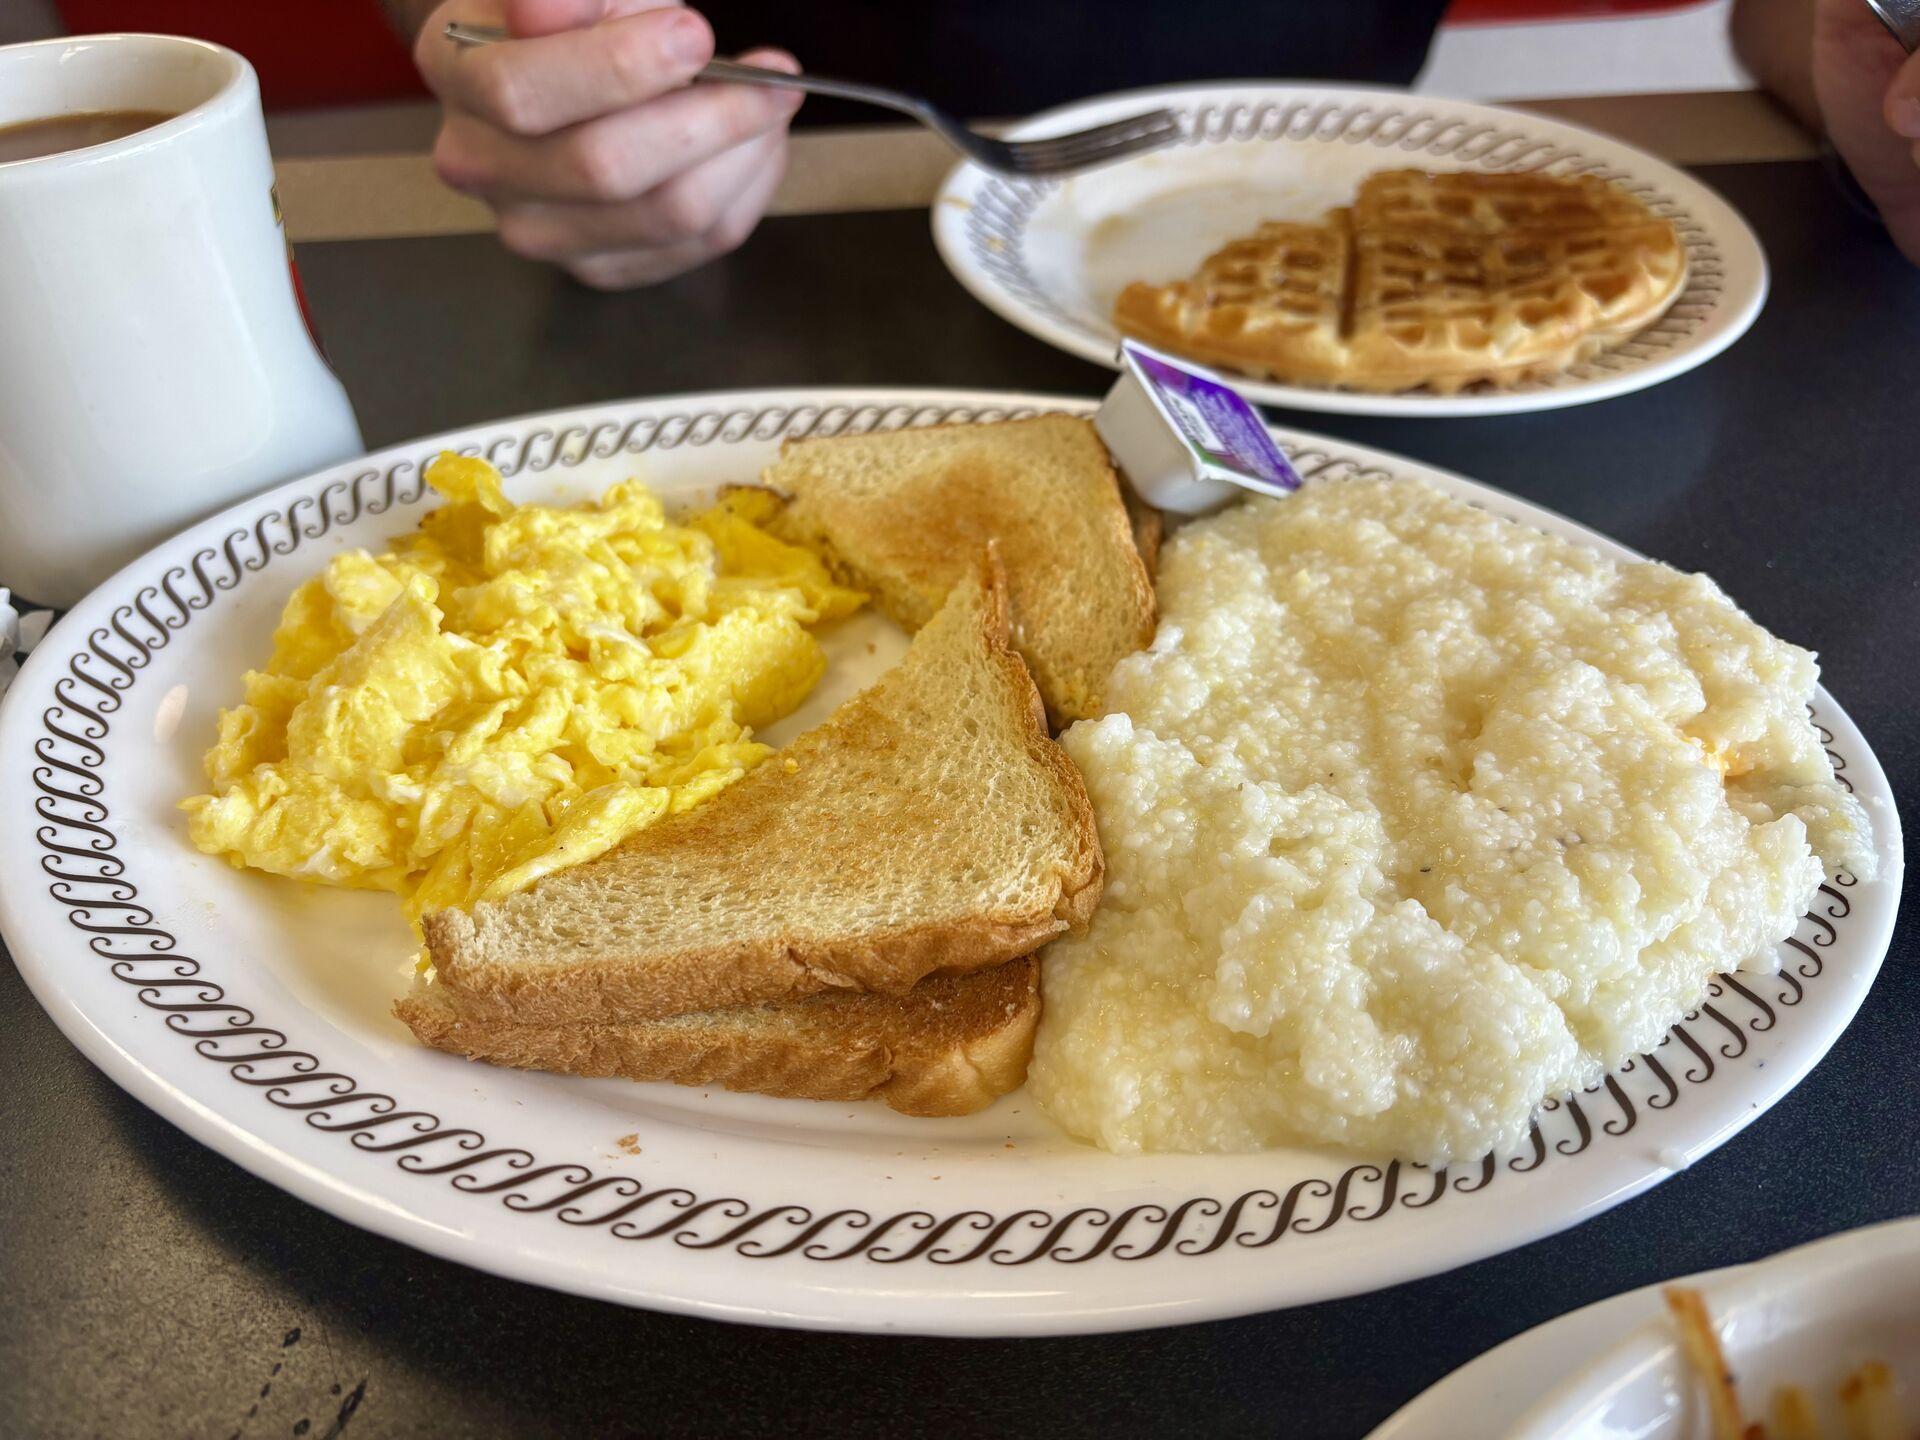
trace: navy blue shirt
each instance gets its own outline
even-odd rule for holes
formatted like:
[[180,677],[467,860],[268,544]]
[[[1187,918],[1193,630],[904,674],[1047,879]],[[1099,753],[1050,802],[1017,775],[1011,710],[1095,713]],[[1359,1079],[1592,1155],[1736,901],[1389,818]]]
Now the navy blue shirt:
[[[1421,67],[1446,0],[1272,0],[1242,4],[1201,3],[1197,0],[896,0],[711,0],[700,7],[714,25],[722,55],[765,44],[788,49],[811,71],[920,93],[963,117],[1014,117],[1089,96],[1141,86],[1215,80],[1332,79],[1407,85]],[[897,122],[888,112],[811,96],[798,115],[801,124]]]

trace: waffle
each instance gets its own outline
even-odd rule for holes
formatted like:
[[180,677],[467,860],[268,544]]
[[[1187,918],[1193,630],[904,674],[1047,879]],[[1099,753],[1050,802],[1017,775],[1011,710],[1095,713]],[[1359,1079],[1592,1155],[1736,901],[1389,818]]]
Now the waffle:
[[1353,210],[1360,229],[1431,228],[1487,234],[1515,231],[1605,230],[1645,224],[1652,216],[1643,203],[1617,186],[1592,176],[1549,177],[1533,172],[1430,172],[1409,169],[1374,173],[1361,184]]
[[1119,296],[1114,317],[1122,332],[1197,360],[1291,383],[1382,392],[1425,387],[1446,394],[1473,383],[1499,384],[1552,375],[1641,330],[1664,312],[1684,285],[1687,259],[1673,227],[1621,189],[1590,177],[1562,180],[1535,174],[1429,173],[1409,170],[1377,173],[1362,183],[1352,207],[1334,210],[1317,223],[1270,222],[1209,256],[1193,279],[1160,286],[1133,283]]

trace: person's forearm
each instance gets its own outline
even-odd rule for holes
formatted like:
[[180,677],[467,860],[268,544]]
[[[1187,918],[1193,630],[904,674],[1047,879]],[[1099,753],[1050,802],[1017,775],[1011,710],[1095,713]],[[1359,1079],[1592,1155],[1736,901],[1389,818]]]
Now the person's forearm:
[[410,42],[417,36],[427,17],[436,6],[440,0],[380,0],[381,5],[392,25]]
[[1814,0],[1736,0],[1730,24],[1731,39],[1738,58],[1760,84],[1815,134],[1825,129],[1813,84],[1811,61]]

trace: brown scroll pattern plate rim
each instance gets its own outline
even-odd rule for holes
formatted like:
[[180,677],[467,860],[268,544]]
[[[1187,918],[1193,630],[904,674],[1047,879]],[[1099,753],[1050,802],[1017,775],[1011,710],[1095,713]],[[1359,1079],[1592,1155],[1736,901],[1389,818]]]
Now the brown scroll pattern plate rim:
[[[1354,102],[1300,99],[1285,101],[1204,103],[1176,108],[1185,147],[1265,141],[1374,147],[1400,155],[1429,156],[1495,171],[1535,170],[1562,177],[1589,175],[1615,183],[1673,223],[1689,258],[1686,285],[1661,317],[1627,339],[1554,375],[1503,387],[1512,394],[1568,388],[1655,362],[1698,333],[1718,308],[1725,283],[1725,260],[1711,233],[1690,210],[1665,191],[1571,145],[1550,140],[1518,124],[1466,119],[1380,97]],[[1025,250],[1028,226],[1040,204],[1065,182],[1057,180],[1025,181],[993,178],[980,185],[962,230],[973,264],[1009,295],[1081,338],[1105,345],[1112,337],[1060,304],[1032,270]]]
[[[1441,1170],[1369,1159],[1280,1188],[1107,1209],[1102,1207],[872,1211],[772,1204],[597,1172],[584,1162],[548,1160],[383,1092],[291,1044],[287,1034],[229,996],[210,969],[159,922],[129,874],[100,775],[120,706],[154,656],[243,579],[338,527],[421,499],[425,454],[315,485],[135,587],[69,656],[33,742],[32,793],[45,887],[100,962],[184,1045],[277,1109],[405,1171],[522,1214],[628,1241],[656,1241],[754,1259],[1012,1266],[1204,1256],[1226,1248],[1255,1249],[1484,1191],[1504,1174],[1525,1174],[1619,1140],[1745,1055],[1753,1039],[1781,1024],[1825,970],[1825,957],[1851,912],[1852,875],[1836,875],[1792,939],[1779,974],[1720,976],[1705,1001],[1654,1048],[1581,1093],[1547,1102],[1519,1155]],[[830,403],[641,415],[525,427],[467,447],[512,475],[648,451],[940,423],[978,423],[1036,412],[1010,407]],[[1392,476],[1392,472],[1332,449],[1300,448],[1293,459],[1307,477]]]

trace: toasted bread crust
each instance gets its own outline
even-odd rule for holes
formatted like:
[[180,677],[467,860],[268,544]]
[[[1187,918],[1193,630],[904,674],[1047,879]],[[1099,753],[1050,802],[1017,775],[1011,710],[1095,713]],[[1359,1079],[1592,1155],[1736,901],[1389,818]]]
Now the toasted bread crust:
[[[1104,871],[1093,814],[1078,770],[1046,733],[1040,697],[1024,664],[1009,644],[1005,582],[989,549],[972,584],[955,593],[954,602],[967,606],[966,662],[992,671],[1006,726],[1017,732],[1018,753],[1002,763],[1019,766],[1057,807],[1064,832],[1015,904],[986,899],[973,909],[826,934],[785,928],[739,929],[700,941],[635,945],[610,923],[585,936],[570,930],[564,963],[527,963],[555,946],[543,924],[558,895],[612,908],[660,905],[662,876],[683,880],[687,864],[706,858],[711,887],[750,892],[771,865],[803,863],[797,857],[768,854],[762,840],[773,818],[814,806],[819,798],[776,758],[704,805],[643,832],[604,858],[548,878],[507,901],[426,915],[423,925],[443,1002],[463,1020],[493,1024],[621,1023],[805,997],[836,988],[901,995],[930,975],[955,975],[998,966],[1091,919]],[[914,736],[886,712],[886,679],[788,748],[803,770],[859,748],[879,765],[912,765]],[[824,814],[811,864],[858,872],[877,840]],[[911,650],[898,675],[916,662]]]
[[965,975],[1024,956],[1066,931],[1085,929],[1099,898],[1102,869],[1096,865],[1090,878],[1070,892],[1063,888],[1058,907],[1044,917],[1026,921],[983,918],[968,923],[908,927],[815,947],[772,937],[750,937],[735,943],[684,950],[662,962],[643,956],[640,964],[602,963],[553,975],[531,974],[472,955],[480,935],[471,917],[460,911],[435,912],[423,921],[431,954],[449,1007],[465,1018],[499,1024],[615,1023],[619,1021],[666,1018],[695,1011],[802,1000],[831,990],[902,996],[927,977]]
[[1135,546],[1150,582],[1156,578],[1159,554],[1165,535],[1165,523],[1162,513],[1140,498],[1130,487],[1124,487],[1124,498]]
[[[770,522],[777,534],[820,551],[840,579],[872,593],[877,607],[910,631],[929,621],[951,587],[965,577],[973,547],[996,539],[1008,572],[1013,642],[1031,667],[1053,728],[1104,713],[1102,690],[1113,663],[1150,643],[1158,621],[1152,570],[1158,547],[1158,513],[1133,507],[1104,444],[1084,417],[1049,414],[989,424],[952,423],[877,434],[786,441],[761,484],[789,502]],[[864,465],[877,470],[876,454],[886,456],[886,481],[877,485],[849,479]]]
[[426,1046],[490,1063],[573,1074],[729,1088],[792,1098],[844,1101],[879,1099],[903,1114],[946,1117],[976,1111],[1023,1083],[1040,1012],[1037,961],[1030,957],[968,976],[932,978],[898,998],[859,994],[822,995],[787,1005],[750,1007],[660,1020],[547,1026],[471,1020],[447,1004],[439,986],[422,986],[396,1003],[394,1012]]

